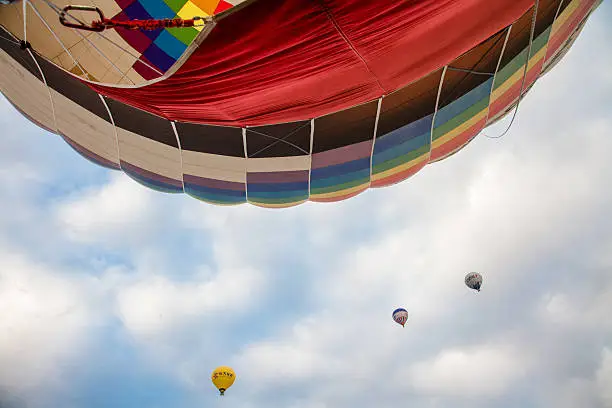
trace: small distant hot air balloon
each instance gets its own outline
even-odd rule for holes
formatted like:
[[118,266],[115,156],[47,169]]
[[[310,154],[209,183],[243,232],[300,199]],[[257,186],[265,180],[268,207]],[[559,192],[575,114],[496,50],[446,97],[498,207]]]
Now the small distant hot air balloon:
[[483,280],[482,276],[478,273],[474,272],[470,273],[468,273],[465,278],[465,284],[471,289],[473,289],[477,291],[481,291],[480,290]]
[[212,383],[217,387],[221,395],[223,396],[225,391],[232,386],[234,382],[236,377],[235,373],[231,367],[225,366],[220,366],[215,368],[211,376]]
[[394,310],[392,315],[393,319],[396,323],[400,324],[404,327],[405,324],[408,318],[408,314],[407,310],[402,308],[397,308],[399,309]]

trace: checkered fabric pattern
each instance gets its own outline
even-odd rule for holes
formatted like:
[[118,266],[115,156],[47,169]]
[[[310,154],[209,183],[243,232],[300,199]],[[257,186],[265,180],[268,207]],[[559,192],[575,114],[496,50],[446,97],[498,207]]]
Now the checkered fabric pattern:
[[[167,71],[180,57],[198,34],[202,27],[195,27],[191,28],[173,28],[150,31],[138,30],[116,29],[120,36],[140,54],[140,59],[134,63],[133,69],[145,79],[154,79]],[[122,11],[113,18],[121,20],[138,20],[173,18],[191,19],[196,16],[204,17],[217,14],[234,6],[225,0],[116,0]],[[150,66],[157,68],[154,71]]]

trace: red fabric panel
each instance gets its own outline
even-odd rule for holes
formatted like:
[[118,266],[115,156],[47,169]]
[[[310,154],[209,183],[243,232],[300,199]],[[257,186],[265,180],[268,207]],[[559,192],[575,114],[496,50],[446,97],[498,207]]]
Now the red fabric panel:
[[251,126],[310,119],[373,100],[404,86],[443,66],[513,22],[533,6],[534,0],[259,0],[219,22],[204,42],[174,75],[158,83],[134,89],[117,88],[90,84],[97,92],[172,120],[222,125]]

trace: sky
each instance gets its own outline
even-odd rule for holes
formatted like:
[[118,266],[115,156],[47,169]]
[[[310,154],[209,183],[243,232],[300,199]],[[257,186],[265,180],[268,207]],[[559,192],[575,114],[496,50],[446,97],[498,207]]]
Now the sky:
[[[612,395],[612,69],[612,2],[604,2],[591,18],[570,52],[551,72],[541,78],[523,100],[511,131],[498,140],[480,136],[456,155],[427,167],[410,179],[392,187],[371,190],[342,203],[308,203],[285,210],[269,210],[252,206],[216,207],[185,196],[151,192],[122,173],[97,167],[77,154],[57,136],[37,128],[0,97],[0,408],[201,408],[363,408],[368,407],[469,408],[612,408]],[[222,399],[210,381],[211,370],[220,365],[232,366],[238,378]],[[464,286],[464,275],[475,270],[484,276],[483,290],[477,294]],[[410,314],[405,328],[392,322],[391,311],[404,306]],[[491,137],[500,134],[509,122],[508,118],[483,132]]]

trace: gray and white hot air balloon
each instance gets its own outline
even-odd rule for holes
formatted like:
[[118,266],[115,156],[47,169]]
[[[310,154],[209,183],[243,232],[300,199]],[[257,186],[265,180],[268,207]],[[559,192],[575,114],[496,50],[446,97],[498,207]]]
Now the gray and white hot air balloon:
[[473,289],[477,291],[480,291],[482,284],[483,280],[482,275],[476,272],[470,272],[472,273],[468,273],[465,277],[465,284],[471,289]]

